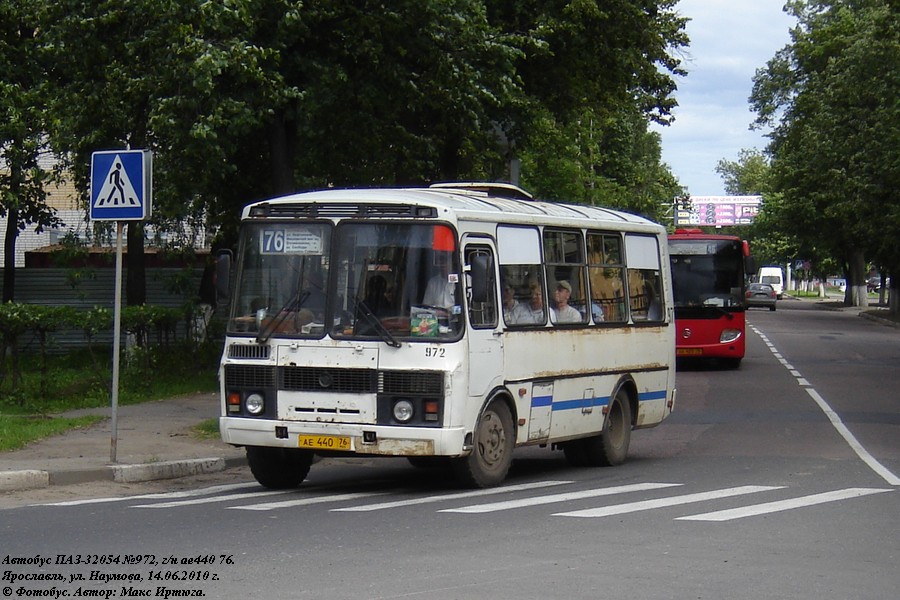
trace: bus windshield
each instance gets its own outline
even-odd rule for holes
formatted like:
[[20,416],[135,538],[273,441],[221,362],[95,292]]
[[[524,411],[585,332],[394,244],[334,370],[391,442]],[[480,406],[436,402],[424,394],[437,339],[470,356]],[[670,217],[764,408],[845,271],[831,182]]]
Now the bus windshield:
[[244,229],[240,264],[229,331],[254,334],[261,343],[273,336],[309,337],[320,338],[327,334],[340,339],[380,339],[391,345],[404,338],[440,340],[458,339],[462,329],[462,280],[455,233],[447,224],[347,222],[335,228],[330,222],[250,224]]
[[676,309],[681,308],[704,307],[725,309],[742,307],[743,265],[742,247],[739,241],[723,240],[677,240],[669,238],[669,246],[671,259],[674,299]]

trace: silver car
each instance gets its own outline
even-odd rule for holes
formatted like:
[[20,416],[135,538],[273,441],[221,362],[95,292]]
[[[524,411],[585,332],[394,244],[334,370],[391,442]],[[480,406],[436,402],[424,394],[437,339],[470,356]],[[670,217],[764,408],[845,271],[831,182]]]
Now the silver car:
[[752,307],[768,307],[770,311],[776,311],[777,294],[772,285],[761,283],[752,283],[748,285],[745,297],[745,304],[748,309]]

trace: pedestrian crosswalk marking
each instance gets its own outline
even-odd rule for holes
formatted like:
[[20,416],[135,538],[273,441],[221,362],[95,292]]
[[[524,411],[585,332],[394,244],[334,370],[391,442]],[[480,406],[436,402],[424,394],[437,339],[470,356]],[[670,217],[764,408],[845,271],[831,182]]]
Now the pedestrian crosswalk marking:
[[891,491],[887,489],[859,488],[849,488],[840,490],[785,500],[777,501],[728,510],[724,510],[689,516],[680,517],[675,520],[706,521],[722,522],[747,517],[773,513],[798,508]]
[[233,494],[220,496],[214,496],[203,498],[196,498],[188,500],[180,500],[168,502],[149,504],[134,505],[133,508],[169,508],[202,504],[234,501],[263,496],[274,496],[293,492],[293,490],[264,490],[260,491]]
[[[155,503],[149,502],[131,504],[128,508],[179,508],[212,503],[229,504],[225,509],[262,512],[331,503],[361,501],[355,505],[331,508],[329,512],[369,512],[431,503],[448,502],[508,493],[526,492],[578,483],[570,480],[530,482],[486,489],[444,493],[412,498],[406,497],[418,491],[413,489],[386,489],[384,481],[364,492],[357,481],[352,485],[307,486],[291,490],[267,490],[248,483],[212,486],[200,489],[125,497],[87,499],[37,505],[62,507],[89,504],[147,500],[163,500]],[[481,514],[567,502],[572,502],[631,493],[682,487],[680,483],[644,482],[555,493],[440,509],[438,513]],[[785,486],[746,485],[727,488],[555,513],[551,516],[594,518],[633,513],[785,489]],[[894,490],[879,488],[853,487],[782,500],[778,500],[741,507],[676,517],[678,521],[723,522],[873,495]],[[365,499],[392,494],[405,499],[366,503]],[[272,500],[238,505],[242,500],[268,498]]]
[[630,503],[559,513],[554,513],[554,516],[583,517],[603,517],[655,509],[730,497],[773,490],[782,489],[784,486],[754,486],[750,485],[711,491]]
[[456,513],[465,513],[469,514],[493,512],[503,510],[576,500],[640,491],[645,491],[670,487],[676,487],[683,484],[661,483],[643,483],[605,488],[584,490],[573,492],[528,498],[478,505],[474,505],[453,509],[445,509],[437,512]]
[[436,502],[482,496],[517,491],[521,491],[574,483],[573,481],[545,481],[526,484],[512,485],[481,490],[424,497],[420,498],[387,502],[378,504],[332,509],[332,512],[364,512]]
[[361,492],[359,493],[352,493],[317,496],[258,504],[243,506],[232,506],[227,509],[238,510],[263,511],[325,503],[352,500],[368,497],[385,495],[389,492]]
[[64,507],[114,502],[118,502],[151,499],[158,499],[192,497],[213,494],[225,491],[232,491],[238,489],[248,489],[254,487],[245,483],[239,484],[227,484],[198,489],[170,492],[137,495],[133,496],[109,497],[94,498],[39,504],[35,506],[47,506]]

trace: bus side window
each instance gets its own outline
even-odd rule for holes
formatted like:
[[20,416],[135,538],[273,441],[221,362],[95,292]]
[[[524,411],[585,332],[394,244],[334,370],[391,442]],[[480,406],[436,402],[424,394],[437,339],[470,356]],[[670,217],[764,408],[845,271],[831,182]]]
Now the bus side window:
[[545,229],[543,235],[543,244],[546,268],[546,278],[548,286],[548,301],[551,322],[555,325],[584,323],[588,320],[591,312],[586,301],[587,296],[584,273],[585,265],[582,235],[580,231]]
[[490,248],[485,246],[468,245],[465,252],[465,260],[468,267],[468,304],[470,321],[473,328],[494,328],[497,324],[497,297],[493,255]]
[[663,320],[665,316],[661,284],[659,247],[655,237],[628,234],[626,238],[626,259],[628,278],[629,305],[633,321],[638,322]]
[[607,322],[625,322],[627,313],[624,304],[625,292],[625,280],[621,246],[621,235],[612,233],[589,232],[587,238],[587,253],[591,298],[591,312],[594,323]]

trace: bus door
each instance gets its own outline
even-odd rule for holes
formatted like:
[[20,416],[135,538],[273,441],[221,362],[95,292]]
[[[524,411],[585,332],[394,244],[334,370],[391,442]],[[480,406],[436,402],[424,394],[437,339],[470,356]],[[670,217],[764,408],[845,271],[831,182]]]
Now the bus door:
[[535,382],[532,387],[530,417],[528,423],[528,441],[531,442],[549,439],[552,413],[553,395],[553,381],[547,382]]
[[488,238],[468,236],[463,238],[464,261],[467,284],[467,297],[469,324],[467,332],[468,348],[468,393],[470,397],[485,398],[492,389],[501,384],[503,369],[503,344],[500,326],[498,289],[496,271],[496,253],[493,241]]

